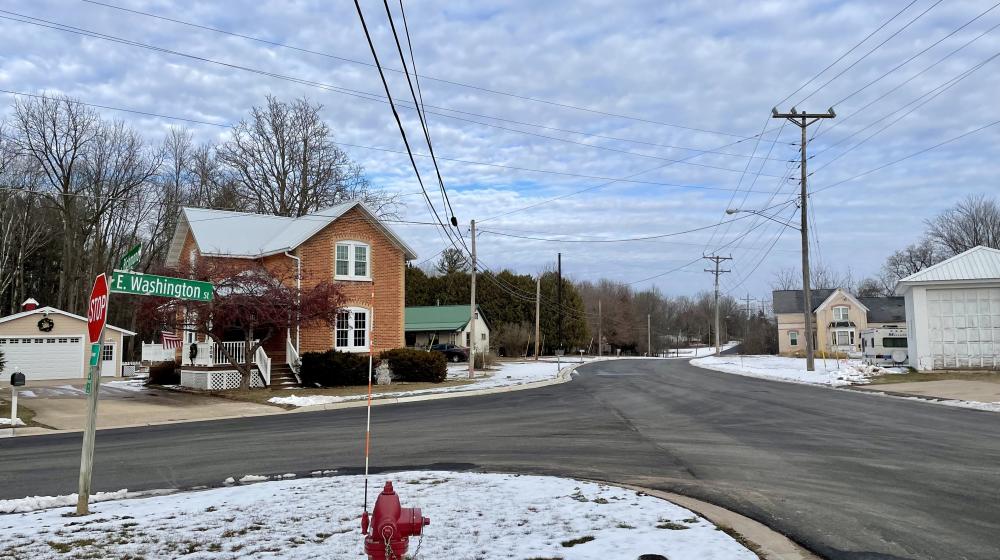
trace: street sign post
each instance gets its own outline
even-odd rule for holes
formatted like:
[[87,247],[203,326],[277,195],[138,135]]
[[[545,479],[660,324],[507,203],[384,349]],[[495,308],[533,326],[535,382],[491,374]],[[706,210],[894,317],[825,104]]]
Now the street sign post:
[[142,252],[141,251],[142,248],[141,244],[137,244],[132,247],[120,261],[119,266],[120,270],[130,271],[135,269],[141,259]]
[[202,301],[212,301],[214,288],[211,283],[187,279],[161,276],[120,270],[113,271],[110,287],[111,293],[120,293],[153,296]]
[[87,416],[82,448],[78,498],[76,515],[87,515],[89,511],[89,498],[91,485],[98,399],[100,383],[100,353],[103,346],[103,333],[107,319],[109,296],[109,290],[106,275],[102,273],[96,279],[89,300],[87,317],[88,325],[88,334],[91,345],[91,356],[86,387],[88,395]]

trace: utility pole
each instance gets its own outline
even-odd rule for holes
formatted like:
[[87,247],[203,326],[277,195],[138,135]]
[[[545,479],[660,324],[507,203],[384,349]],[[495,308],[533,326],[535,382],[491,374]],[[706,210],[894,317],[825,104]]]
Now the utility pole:
[[650,314],[647,314],[647,356],[652,357],[651,336],[651,318]]
[[476,344],[476,323],[477,319],[476,292],[477,259],[476,250],[476,227],[475,220],[471,220],[471,281],[471,298],[470,329],[469,370],[469,379],[474,379],[475,375],[474,370],[474,364]]
[[730,272],[730,270],[720,270],[720,263],[727,260],[732,260],[732,257],[725,257],[712,255],[702,257],[714,262],[714,269],[705,269],[704,272],[709,272],[714,274],[714,291],[715,311],[714,315],[716,355],[721,355],[721,339],[719,307],[719,278],[721,274]]
[[563,318],[562,295],[561,255],[561,253],[557,253],[557,290],[558,312],[557,339],[558,349],[562,350],[564,349],[563,338]]
[[832,118],[836,116],[832,107],[825,113],[815,113],[799,112],[793,107],[790,113],[779,113],[776,108],[772,108],[772,118],[783,118],[801,128],[801,135],[800,154],[801,159],[800,168],[801,173],[800,186],[800,224],[802,255],[803,292],[804,306],[803,310],[805,327],[807,371],[815,371],[814,363],[813,322],[811,300],[808,235],[808,223],[807,204],[808,200],[807,181],[807,127],[821,119]]
[[749,292],[748,292],[745,299],[746,303],[746,325],[743,336],[743,353],[745,353],[745,348],[746,340],[748,336],[749,332],[751,315],[750,302],[756,300],[751,298]]
[[541,275],[540,273],[536,281],[536,300],[535,313],[536,317],[535,324],[535,336],[534,357],[537,362],[539,357],[540,347],[540,283]]
[[599,324],[598,343],[598,355],[599,357],[603,355],[603,345],[602,326],[603,328],[602,319],[602,302],[603,301],[599,300],[598,305]]

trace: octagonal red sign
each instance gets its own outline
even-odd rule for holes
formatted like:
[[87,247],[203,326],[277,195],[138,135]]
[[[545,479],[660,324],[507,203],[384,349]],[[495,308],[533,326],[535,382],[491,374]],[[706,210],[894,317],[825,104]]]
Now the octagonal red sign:
[[95,343],[99,341],[107,319],[108,303],[108,297],[109,293],[106,275],[102,272],[96,279],[90,296],[87,316],[89,337],[91,343]]

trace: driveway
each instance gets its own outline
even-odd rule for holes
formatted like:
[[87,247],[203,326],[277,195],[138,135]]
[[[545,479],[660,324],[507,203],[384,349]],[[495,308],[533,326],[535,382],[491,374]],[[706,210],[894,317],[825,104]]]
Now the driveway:
[[[125,380],[118,378],[102,378],[99,399],[97,427],[101,428],[143,425],[152,423],[191,420],[204,420],[238,416],[282,413],[281,409],[271,406],[145,387],[140,380]],[[35,422],[60,430],[82,430],[85,424],[87,396],[82,381],[74,380],[39,382],[22,388],[19,392],[20,404],[35,411]],[[28,428],[19,430],[22,434],[32,430],[37,433],[44,430]]]
[[[462,468],[569,476],[640,485],[690,495],[738,512],[772,527],[822,556],[835,559],[994,559],[1000,554],[1000,415],[847,391],[744,377],[701,369],[677,360],[623,360],[587,364],[571,383],[527,391],[379,407],[373,411],[372,465],[378,469]],[[351,409],[99,431],[93,484],[96,491],[131,490],[217,485],[230,476],[337,469],[342,473],[357,473],[363,466],[365,409]],[[75,493],[81,445],[78,433],[0,441],[0,498]]]

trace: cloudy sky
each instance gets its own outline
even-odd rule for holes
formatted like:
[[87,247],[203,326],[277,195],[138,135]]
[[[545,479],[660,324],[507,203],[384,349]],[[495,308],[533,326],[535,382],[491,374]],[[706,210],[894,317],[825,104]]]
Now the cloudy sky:
[[[409,0],[404,5],[435,151],[458,220],[479,222],[478,250],[487,266],[533,273],[552,265],[561,250],[564,272],[577,279],[610,278],[687,295],[712,287],[702,254],[732,255],[722,286],[733,294],[767,298],[776,271],[799,263],[799,232],[749,214],[726,216],[726,208],[771,209],[778,220],[796,222],[798,127],[768,117],[773,106],[821,112],[834,105],[837,118],[810,126],[810,180],[814,261],[857,277],[873,274],[890,252],[917,239],[927,219],[971,193],[996,193],[997,125],[923,153],[919,152],[1000,119],[994,96],[1000,87],[995,57],[1000,51],[1000,11],[993,3],[959,0],[695,2],[475,1]],[[5,91],[65,93],[85,102],[225,125],[236,122],[270,93],[286,100],[304,96],[319,103],[346,152],[364,165],[375,183],[406,195],[405,219],[424,222],[431,218],[411,168],[352,1],[266,0],[251,2],[186,2],[166,0],[107,0],[108,4],[69,0],[0,1],[0,83]],[[403,74],[389,70],[390,86],[433,201],[442,206]],[[101,109],[103,115],[127,120],[155,141],[171,126],[188,126],[200,141],[224,141],[227,128]],[[361,3],[382,64],[394,70],[401,67],[383,3],[367,0]],[[446,246],[434,227],[411,225],[398,227],[425,260]],[[399,2],[389,2],[402,33]],[[176,22],[118,9],[147,12]]]

